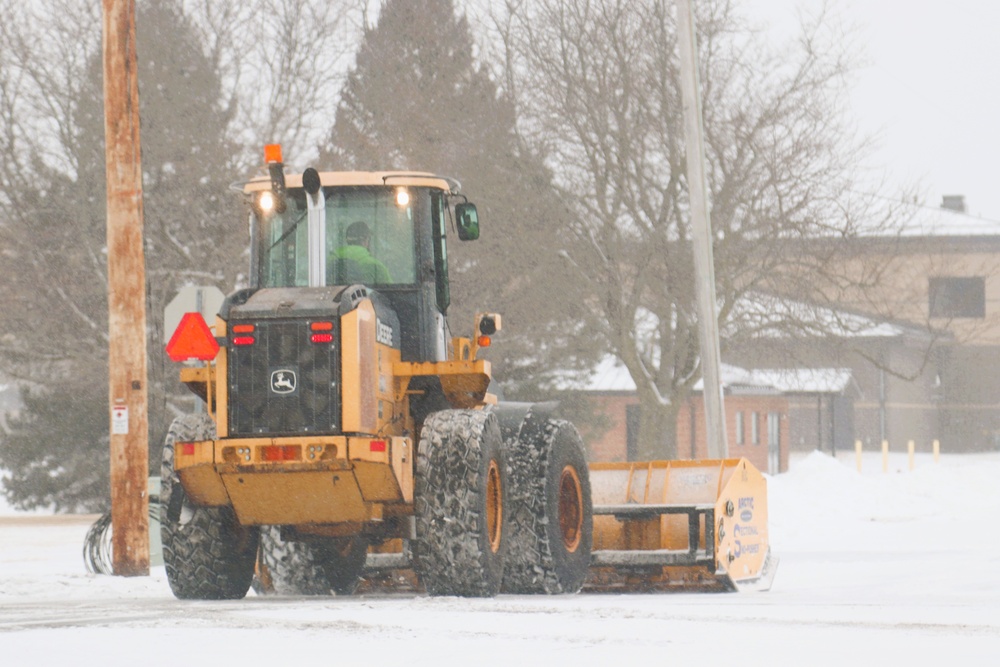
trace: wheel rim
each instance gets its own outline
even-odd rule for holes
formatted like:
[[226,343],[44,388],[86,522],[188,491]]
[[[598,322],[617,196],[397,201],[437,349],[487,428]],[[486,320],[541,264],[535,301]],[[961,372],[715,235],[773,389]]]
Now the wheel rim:
[[486,509],[487,533],[491,550],[494,554],[499,550],[502,536],[502,521],[503,513],[502,490],[499,468],[495,460],[491,460],[487,476],[486,501]]
[[582,538],[583,516],[583,504],[581,483],[575,469],[571,466],[566,466],[561,473],[559,492],[559,521],[561,536],[565,547],[568,552],[575,552],[579,546]]

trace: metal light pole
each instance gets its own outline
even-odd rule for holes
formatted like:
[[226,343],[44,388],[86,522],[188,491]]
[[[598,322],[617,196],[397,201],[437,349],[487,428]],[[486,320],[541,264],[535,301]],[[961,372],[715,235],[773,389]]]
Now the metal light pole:
[[109,369],[112,536],[113,571],[117,576],[141,576],[149,574],[148,451],[145,270],[143,248],[143,220],[135,18],[135,0],[103,0],[103,46],[107,192],[107,241],[109,328]]
[[684,112],[687,162],[687,178],[689,191],[699,325],[699,334],[703,375],[707,445],[709,458],[726,458],[728,454],[720,373],[720,357],[711,227],[707,203],[707,188],[704,161],[703,121],[697,63],[697,45],[691,0],[677,0],[677,14],[681,88]]

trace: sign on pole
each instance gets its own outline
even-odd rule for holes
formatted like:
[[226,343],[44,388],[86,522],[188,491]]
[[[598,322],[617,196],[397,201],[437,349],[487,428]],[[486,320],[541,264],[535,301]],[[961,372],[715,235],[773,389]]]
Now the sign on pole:
[[164,309],[164,317],[163,342],[169,341],[186,313],[193,312],[200,313],[206,322],[210,325],[214,324],[216,315],[221,308],[225,298],[221,290],[214,286],[185,286],[180,289],[178,293],[167,305]]

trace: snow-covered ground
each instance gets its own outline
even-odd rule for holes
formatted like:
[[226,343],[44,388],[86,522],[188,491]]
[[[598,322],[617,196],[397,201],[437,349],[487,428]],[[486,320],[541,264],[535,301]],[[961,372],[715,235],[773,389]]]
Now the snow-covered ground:
[[504,596],[475,600],[404,595],[333,598],[249,598],[233,602],[183,602],[172,598],[161,566],[148,577],[130,579],[86,574],[80,553],[92,517],[30,517],[0,506],[0,665],[168,665],[175,667],[205,665],[496,665],[505,667],[608,665],[692,667],[696,665],[925,665],[943,661],[962,666],[994,664],[1000,655],[1000,454],[944,455],[936,465],[929,456],[917,457],[915,470],[908,471],[905,455],[892,458],[889,474],[883,474],[879,456],[866,457],[861,475],[854,468],[853,454],[839,460],[816,453],[793,460],[791,472],[768,479],[772,549],[782,558],[772,590],[765,593],[713,594],[582,595],[549,597]]

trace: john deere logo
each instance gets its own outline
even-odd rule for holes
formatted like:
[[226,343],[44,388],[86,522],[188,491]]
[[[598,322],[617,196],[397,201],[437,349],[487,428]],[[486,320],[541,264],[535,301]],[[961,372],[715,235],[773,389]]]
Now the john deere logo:
[[270,385],[272,392],[280,394],[287,394],[292,393],[296,390],[297,380],[296,375],[294,371],[284,369],[272,372],[271,376]]

